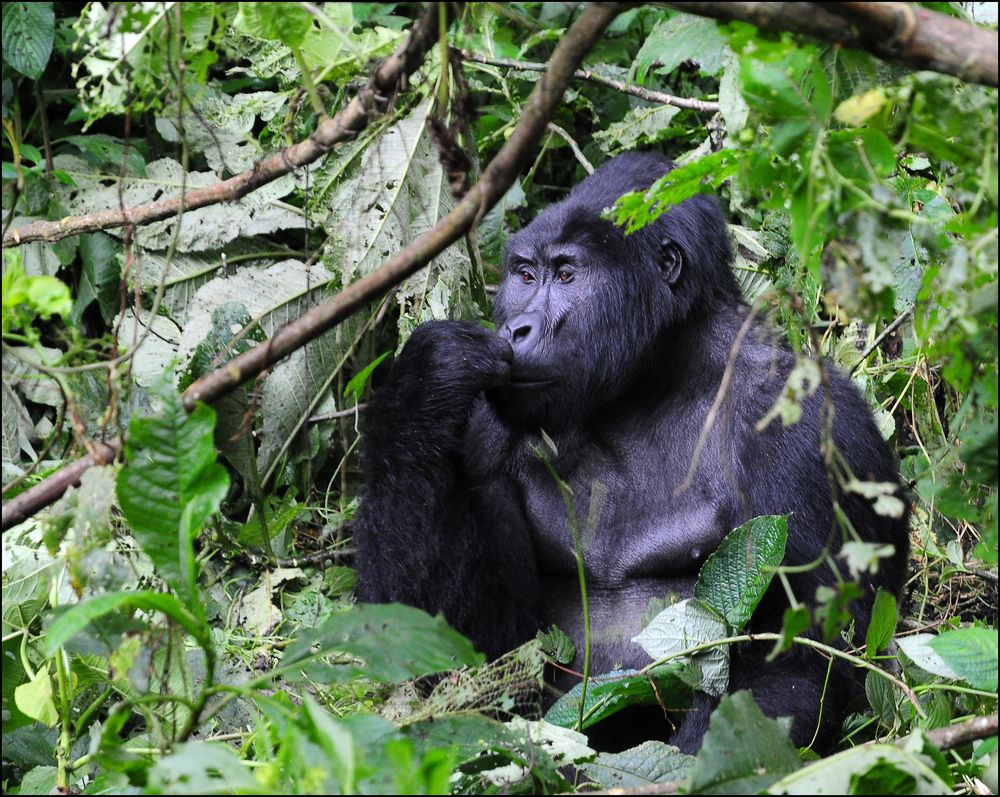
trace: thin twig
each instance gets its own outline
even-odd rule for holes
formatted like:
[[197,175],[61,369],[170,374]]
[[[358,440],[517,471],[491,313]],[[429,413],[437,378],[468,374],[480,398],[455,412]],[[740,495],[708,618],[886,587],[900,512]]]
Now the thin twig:
[[588,175],[594,173],[594,167],[584,155],[576,142],[565,129],[550,121],[548,129],[561,137],[567,142],[578,161],[582,166]]
[[752,326],[761,305],[755,305],[748,313],[732,344],[720,384],[712,404],[706,416],[701,432],[697,441],[687,473],[684,480],[675,490],[675,495],[682,493],[691,487],[705,446],[720,409],[729,389],[739,352],[744,338]]
[[850,369],[849,375],[853,375],[854,373],[865,361],[884,341],[891,334],[912,314],[912,309],[907,309],[898,315],[875,339],[864,351],[859,359]]
[[[590,69],[579,69],[574,72],[574,78],[585,80],[649,101],[697,111],[713,112],[719,110],[719,103],[675,96],[662,92],[645,88],[601,75]],[[510,59],[488,57],[465,50],[453,48],[453,52],[463,60],[478,63],[523,71],[544,72],[547,67],[546,63],[522,61]]]
[[352,416],[358,413],[363,412],[368,409],[369,403],[360,403],[352,407],[330,413],[312,416],[308,418],[308,423],[315,423],[342,418]]

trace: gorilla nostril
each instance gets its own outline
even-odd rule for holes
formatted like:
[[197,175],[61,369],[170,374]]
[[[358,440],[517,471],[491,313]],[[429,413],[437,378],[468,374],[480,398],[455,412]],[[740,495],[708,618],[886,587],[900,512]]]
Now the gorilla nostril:
[[532,331],[532,327],[527,325],[521,326],[514,330],[512,334],[512,342],[516,343],[520,342],[529,337]]

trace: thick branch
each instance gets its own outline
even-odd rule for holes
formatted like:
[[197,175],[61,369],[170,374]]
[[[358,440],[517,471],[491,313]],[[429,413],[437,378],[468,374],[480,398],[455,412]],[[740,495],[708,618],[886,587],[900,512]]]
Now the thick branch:
[[[712,112],[719,110],[719,103],[675,96],[662,92],[641,87],[601,75],[590,69],[579,69],[574,72],[574,78],[585,80],[653,102],[694,110]],[[509,59],[487,57],[470,51],[453,48],[453,52],[457,54],[462,60],[523,71],[544,72],[547,67],[545,63],[521,61]]]
[[998,729],[998,714],[994,714],[986,716],[975,717],[959,724],[932,729],[925,732],[927,739],[941,750],[953,749],[969,742],[997,735]]
[[290,172],[317,160],[337,144],[354,138],[367,124],[377,102],[393,95],[408,76],[415,71],[438,40],[440,19],[437,3],[431,3],[413,27],[403,45],[376,67],[366,84],[335,117],[323,120],[308,138],[257,163],[249,169],[225,181],[190,191],[183,195],[123,209],[119,208],[53,221],[39,221],[8,231],[3,237],[3,248],[39,240],[53,242],[73,235],[123,226],[127,224],[140,225],[174,217],[180,212],[238,199]]
[[[530,161],[535,147],[559,105],[575,70],[625,3],[593,3],[588,6],[559,42],[543,74],[524,107],[521,117],[507,142],[483,172],[480,180],[449,214],[366,277],[348,286],[338,294],[277,331],[271,339],[239,356],[229,363],[192,384],[184,394],[185,406],[192,409],[196,401],[214,401],[334,326],[370,301],[422,268],[449,245],[461,237],[504,195],[520,172]],[[61,490],[51,484],[62,478],[60,471],[3,506],[2,526],[5,530],[55,500],[70,482],[64,480]],[[79,477],[88,466],[85,458],[67,466]]]
[[956,76],[964,80],[996,87],[998,83],[997,32],[907,3],[872,2],[807,3],[801,2],[674,2],[665,4],[687,13],[724,20],[738,20],[748,22],[761,29],[805,34],[824,41],[867,51],[885,60],[897,62],[914,69],[926,69]]

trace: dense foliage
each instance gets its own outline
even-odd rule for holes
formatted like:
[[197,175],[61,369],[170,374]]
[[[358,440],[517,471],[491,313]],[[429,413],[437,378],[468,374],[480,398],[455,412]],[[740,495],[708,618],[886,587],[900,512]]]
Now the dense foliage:
[[[3,785],[5,791],[294,792],[565,792],[592,783],[625,787],[684,779],[687,791],[967,792],[996,784],[996,735],[941,753],[929,731],[997,711],[997,91],[946,76],[889,65],[865,53],[650,6],[621,13],[584,63],[597,79],[575,80],[527,170],[476,228],[413,278],[214,405],[185,412],[178,392],[366,273],[441,219],[514,130],[543,63],[580,10],[572,3],[465,4],[417,72],[351,142],[235,201],[209,205],[169,219],[3,249],[3,487],[6,501],[108,438],[126,438],[120,463],[88,469],[79,485],[3,537]],[[569,692],[540,723],[532,717],[544,663],[571,660],[558,629],[490,664],[442,620],[405,607],[353,606],[349,524],[359,499],[358,450],[366,403],[391,354],[424,319],[486,319],[505,237],[603,161],[633,147],[662,151],[681,165],[645,195],[627,197],[609,214],[634,229],[697,191],[717,192],[729,217],[743,293],[803,355],[773,416],[794,424],[802,398],[824,387],[823,357],[851,373],[897,452],[912,502],[912,574],[901,602],[881,595],[867,639],[853,639],[847,656],[867,670],[867,700],[844,722],[842,752],[813,764],[744,693],[724,698],[696,760],[656,740],[622,753],[594,753],[586,729],[631,702],[683,705],[693,687],[720,695],[728,678],[728,651],[772,577],[782,579],[785,519],[764,517],[736,530],[706,565],[693,600],[652,606],[641,641],[657,665]],[[228,178],[313,132],[321,115],[336,113],[414,24],[420,4],[326,3],[3,4],[3,230],[135,205]],[[815,623],[828,643],[849,631],[846,607],[858,588],[849,582],[821,597],[819,611],[791,610],[777,647],[805,643],[837,656],[825,643],[794,638]],[[843,546],[852,573],[876,569],[887,551],[857,541]],[[959,4],[930,3],[938,11],[967,18]],[[877,499],[880,485],[857,481],[855,488]]]

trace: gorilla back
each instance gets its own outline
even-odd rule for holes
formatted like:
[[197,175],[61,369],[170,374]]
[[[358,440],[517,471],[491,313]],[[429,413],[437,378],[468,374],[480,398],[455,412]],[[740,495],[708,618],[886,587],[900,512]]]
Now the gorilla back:
[[[572,489],[578,517],[587,517],[594,493],[604,496],[595,527],[585,542],[584,556],[593,634],[592,673],[650,663],[642,649],[631,643],[652,598],[690,593],[700,566],[728,532],[754,516],[790,513],[786,565],[819,564],[789,577],[796,598],[809,605],[819,586],[843,579],[835,555],[843,538],[833,510],[836,499],[859,540],[893,545],[895,553],[862,583],[863,597],[852,604],[856,639],[864,639],[876,588],[899,591],[907,552],[907,520],[878,515],[861,495],[844,491],[823,460],[821,427],[831,416],[837,475],[898,485],[896,466],[864,402],[846,377],[827,364],[825,385],[803,402],[801,421],[756,428],[782,391],[796,357],[765,326],[751,323],[733,275],[725,222],[714,198],[696,195],[629,237],[600,214],[625,192],[646,189],[671,166],[658,156],[630,153],[608,162],[510,239],[494,310],[497,333],[466,322],[428,322],[415,330],[375,400],[365,447],[366,495],[355,525],[361,601],[404,603],[439,612],[490,656],[498,656],[554,621],[583,648],[582,619],[571,530],[560,488],[534,452],[543,429],[559,450],[550,464]],[[767,664],[763,645],[746,645],[733,652],[730,689],[749,689],[767,715],[793,717],[792,738],[804,746],[817,732],[820,748],[834,739],[845,703],[857,689],[852,673],[835,671],[824,693],[828,662],[811,651],[798,648]],[[752,631],[778,631],[787,599],[777,584],[764,596],[751,621]],[[669,741],[686,750],[696,750],[707,727],[709,703],[688,714]],[[726,396],[699,453],[693,481],[685,478],[728,364]],[[652,733],[665,739],[672,729],[660,713]]]

